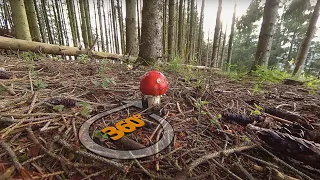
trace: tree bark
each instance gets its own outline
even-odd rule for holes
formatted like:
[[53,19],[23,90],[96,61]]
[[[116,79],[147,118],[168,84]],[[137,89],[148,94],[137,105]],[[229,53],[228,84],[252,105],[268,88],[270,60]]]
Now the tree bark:
[[122,54],[124,54],[126,52],[125,49],[126,46],[125,45],[124,30],[123,23],[123,18],[122,7],[120,1],[121,0],[117,0],[117,8],[118,14],[119,26],[120,34],[121,46]]
[[205,2],[206,1],[202,0],[201,10],[200,14],[200,18],[198,37],[198,64],[201,65],[202,63],[201,59],[202,57],[202,50],[203,34],[203,27],[204,11]]
[[306,35],[301,45],[301,48],[298,55],[296,60],[296,64],[294,70],[292,74],[292,76],[299,75],[303,69],[306,61],[309,49],[310,49],[311,41],[313,38],[317,28],[316,27],[317,22],[319,17],[320,5],[320,0],[317,0],[316,6],[315,7],[311,18],[309,24],[308,29],[306,33]]
[[31,38],[28,21],[25,8],[24,2],[21,0],[9,0],[10,4],[12,13],[12,17],[15,29],[16,38],[20,39],[27,40],[31,41],[32,39]]
[[265,4],[263,18],[263,20],[260,32],[258,44],[254,62],[251,71],[256,70],[257,66],[268,66],[268,62],[269,60],[273,37],[275,29],[275,24],[277,19],[280,0],[267,0]]
[[[98,15],[99,17],[100,31],[100,35],[101,41],[102,51],[103,51],[107,50],[105,48],[105,46],[104,36],[103,31],[104,33],[103,28],[103,19],[101,11],[101,0],[97,0]],[[104,23],[106,23],[105,21]]]
[[195,0],[191,0],[190,11],[190,20],[189,18],[190,24],[189,29],[188,46],[188,51],[187,49],[188,54],[187,63],[189,63],[193,57],[192,55],[193,45],[193,37],[194,21],[194,8]]
[[37,17],[33,0],[25,0],[26,11],[27,15],[28,21],[31,37],[33,41],[41,42],[40,32],[37,21]]
[[225,33],[224,34],[223,43],[221,51],[221,56],[219,62],[221,63],[219,65],[220,69],[223,69],[224,61],[224,54],[226,42],[227,25],[226,26]]
[[87,0],[82,1],[86,4],[84,4],[85,16],[86,20],[86,24],[88,39],[89,47],[92,47],[93,45],[92,31],[91,24],[90,12],[90,8],[88,0]]
[[154,64],[157,60],[159,58],[162,56],[162,34],[163,20],[162,22],[163,14],[163,1],[155,0],[150,0],[146,1],[143,1],[142,20],[141,39],[141,43],[139,53],[139,60],[143,65]]
[[173,46],[174,30],[174,6],[175,0],[169,0],[169,9],[168,26],[168,61],[171,61],[173,58],[173,51],[174,53]]
[[236,18],[236,9],[237,5],[235,0],[234,8],[233,17],[232,19],[231,30],[228,43],[228,47],[227,60],[227,72],[230,72],[231,63],[231,59],[233,44],[234,33],[234,29]]
[[213,48],[211,60],[211,67],[214,67],[216,63],[217,59],[216,60],[217,55],[218,43],[220,30],[221,28],[221,22],[220,18],[221,20],[222,4],[222,0],[219,0],[219,4],[217,13],[215,29],[213,45]]
[[136,0],[126,0],[126,54],[137,56],[138,54],[138,45],[137,36],[136,17],[136,9],[137,3],[136,5]]
[[178,54],[180,57],[181,59],[182,53],[182,46],[183,38],[182,40],[183,34],[183,24],[184,26],[183,15],[184,15],[183,12],[184,0],[180,0],[179,5],[179,18],[178,22],[179,26],[178,39]]
[[163,27],[162,40],[162,44],[163,54],[162,56],[164,61],[168,60],[167,59],[167,32],[168,27],[167,24],[167,5],[168,0],[164,0],[163,9]]
[[80,9],[81,19],[81,25],[82,35],[83,41],[85,48],[88,48],[89,47],[88,38],[88,34],[87,29],[86,20],[85,5],[84,5],[86,0],[79,0]]
[[78,46],[77,39],[76,27],[75,22],[76,21],[75,18],[75,14],[73,10],[74,10],[71,1],[74,1],[72,0],[66,0],[67,7],[69,20],[69,23],[71,31],[73,43],[73,46]]

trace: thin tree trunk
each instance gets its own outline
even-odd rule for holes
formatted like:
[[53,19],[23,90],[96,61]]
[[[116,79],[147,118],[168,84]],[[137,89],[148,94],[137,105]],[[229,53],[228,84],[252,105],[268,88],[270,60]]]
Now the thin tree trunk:
[[62,33],[61,28],[59,24],[60,24],[60,20],[59,22],[58,17],[56,11],[56,7],[54,2],[56,2],[56,0],[52,0],[51,2],[54,15],[55,28],[56,27],[57,27],[56,31],[57,30],[58,37],[57,35],[58,39],[58,41],[61,46],[62,44]]
[[167,33],[167,6],[168,0],[164,0],[163,9],[163,25],[162,44],[163,53],[162,57],[163,55],[163,60],[166,61],[167,61],[167,49],[166,45]]
[[257,66],[261,66],[263,65],[267,67],[270,55],[270,52],[272,44],[273,34],[274,36],[275,24],[277,19],[280,0],[267,0],[265,4],[264,11],[263,20],[260,32],[258,44],[254,62],[250,71],[250,72],[256,70]]
[[14,23],[15,31],[16,38],[30,41],[32,40],[31,38],[28,21],[26,12],[24,2],[20,0],[9,0],[11,8],[12,14],[12,18]]
[[46,8],[47,6],[47,1],[45,0],[41,0],[42,9],[42,13],[43,13],[46,26],[47,34],[48,34],[49,42],[50,44],[54,44],[54,40],[52,34],[51,28],[48,15],[47,14]]
[[320,0],[317,0],[316,6],[315,7],[311,18],[309,24],[308,29],[306,33],[306,35],[301,45],[301,48],[299,53],[297,57],[296,63],[292,76],[299,75],[303,69],[306,61],[309,49],[310,49],[311,41],[312,40],[317,29],[316,26],[319,17],[320,5]]
[[[95,39],[97,39],[97,45],[96,43],[98,50],[99,51],[100,51],[100,47],[99,42],[100,42],[99,40],[98,25],[97,11],[97,7],[96,7],[97,5],[94,0],[92,0],[94,7],[94,11],[95,25]],[[100,25],[100,22],[99,23]]]
[[220,69],[223,69],[224,61],[224,54],[226,42],[226,38],[227,28],[227,24],[225,30],[224,34],[223,43],[221,51],[221,56],[219,62],[221,63],[219,65]]
[[75,17],[75,12],[73,10],[74,7],[72,6],[72,2],[70,2],[74,0],[66,0],[67,7],[68,11],[69,22],[72,36],[73,44],[74,46],[78,46],[77,40],[77,36],[76,29],[75,20],[74,15]]
[[139,52],[138,51],[137,31],[136,22],[136,0],[126,0],[126,54],[134,56],[137,56]]
[[43,16],[41,19],[40,14],[41,10],[39,11],[37,2],[35,1],[33,1],[37,17],[38,21],[38,24],[41,36],[42,42],[48,43],[47,42],[47,40],[45,34],[45,23],[43,23]]
[[184,0],[180,0],[179,5],[179,21],[178,19],[179,23],[178,22],[179,26],[178,39],[178,54],[180,57],[181,59],[182,53],[182,46],[183,38],[182,40],[183,34],[183,24],[184,26],[183,15],[184,15],[183,12]]
[[84,0],[84,8],[85,12],[86,24],[88,39],[89,47],[91,48],[93,45],[93,39],[92,34],[91,21],[90,12],[90,8],[88,0]]
[[292,52],[294,44],[295,36],[296,38],[296,34],[294,31],[294,35],[293,33],[292,38],[290,44],[288,55],[287,61],[285,61],[285,70],[288,70],[290,65],[289,62],[290,61],[292,60]]
[[141,37],[141,33],[140,22],[140,16],[139,3],[140,5],[139,0],[136,0],[137,4],[136,7],[137,5],[136,9],[137,7],[137,18],[138,32],[138,42],[140,45],[141,40],[140,42]]
[[210,30],[209,28],[208,35],[207,43],[206,52],[206,63],[205,61],[204,66],[208,66],[209,61],[210,47],[209,48],[210,41]]
[[82,35],[83,41],[85,48],[89,48],[88,39],[87,27],[86,22],[85,4],[85,2],[83,2],[87,0],[80,0],[79,0],[80,10],[81,16],[81,20],[82,24],[81,22]]
[[195,0],[191,0],[190,11],[190,20],[189,18],[190,22],[189,30],[188,45],[188,50],[186,51],[189,51],[187,62],[187,64],[190,62],[193,57],[192,55],[193,43],[194,22],[194,15],[195,17],[194,12]]
[[215,29],[213,45],[213,47],[211,61],[211,65],[213,68],[216,64],[217,59],[216,59],[218,51],[218,43],[219,35],[221,27],[221,20],[222,4],[222,0],[219,0],[219,4],[217,13]]
[[237,5],[235,0],[234,8],[233,17],[232,19],[231,30],[228,43],[228,47],[227,62],[227,72],[230,72],[231,63],[231,59],[233,44],[234,33],[234,29],[236,18],[236,9]]
[[125,52],[125,46],[124,31],[123,23],[122,8],[121,4],[123,3],[120,4],[120,0],[117,0],[117,6],[119,26],[120,34],[121,46],[122,54],[125,54],[126,50]]
[[105,2],[102,0],[102,4],[103,14],[104,21],[105,35],[105,40],[107,53],[108,52],[112,51],[109,49],[109,42],[108,40],[110,36],[108,38],[107,20],[106,22],[105,4],[104,6]]
[[201,63],[202,53],[201,55],[202,50],[203,34],[203,27],[204,11],[205,2],[206,1],[202,0],[201,10],[200,14],[200,18],[198,37],[198,47],[197,49],[198,53],[197,51],[198,55],[198,64],[201,65]]
[[168,52],[167,50],[168,54],[168,61],[171,61],[173,58],[173,46],[174,30],[174,2],[175,4],[174,0],[169,0],[169,9],[168,26]]
[[221,21],[221,26],[219,34],[219,38],[217,52],[216,63],[215,67],[220,68],[219,64],[220,64],[219,60],[220,58],[219,57],[220,53],[219,55],[220,51],[221,43],[222,40],[223,30],[222,28],[223,24]]
[[37,18],[35,8],[33,1],[34,0],[25,0],[26,11],[27,15],[28,21],[31,37],[33,41],[41,42],[40,31],[37,22]]
[[[104,36],[103,31],[104,33],[103,29],[103,19],[101,11],[101,0],[97,0],[98,16],[99,16],[100,32],[100,36],[102,48],[102,52],[103,51],[107,50],[105,48]],[[105,24],[107,22],[105,21],[104,21]]]
[[141,44],[139,50],[139,60],[143,65],[154,64],[157,60],[158,58],[162,56],[162,50],[163,52],[162,45],[162,34],[163,20],[162,22],[163,16],[163,1],[155,0],[149,0],[147,1],[143,1],[142,21],[141,38]]
[[116,13],[116,9],[114,4],[114,0],[111,0],[112,20],[113,18],[112,24],[113,22],[113,30],[115,42],[116,49],[116,53],[120,54],[118,53],[120,53],[119,48],[118,30],[117,28]]

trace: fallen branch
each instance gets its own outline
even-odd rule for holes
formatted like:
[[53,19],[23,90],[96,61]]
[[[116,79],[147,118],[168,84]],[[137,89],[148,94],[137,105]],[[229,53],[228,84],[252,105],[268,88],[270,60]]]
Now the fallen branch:
[[252,149],[257,147],[257,145],[249,145],[251,146],[246,146],[238,147],[231,149],[221,151],[213,153],[203,156],[199,158],[194,161],[189,165],[188,170],[190,172],[197,166],[205,162],[210,159],[212,159],[218,157],[222,155],[227,156],[231,154],[241,152],[247,150]]

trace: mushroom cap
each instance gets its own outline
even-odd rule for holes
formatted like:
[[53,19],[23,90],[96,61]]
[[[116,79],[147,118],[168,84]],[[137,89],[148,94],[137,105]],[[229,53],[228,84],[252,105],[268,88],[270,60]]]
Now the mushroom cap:
[[150,95],[157,96],[165,94],[168,88],[168,83],[165,76],[160,72],[155,70],[153,70],[146,73],[141,77],[140,84],[140,91],[145,95]]

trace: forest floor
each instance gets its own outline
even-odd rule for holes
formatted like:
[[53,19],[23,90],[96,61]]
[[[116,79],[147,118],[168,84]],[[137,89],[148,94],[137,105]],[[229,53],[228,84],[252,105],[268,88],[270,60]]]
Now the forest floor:
[[[25,53],[18,58],[14,55],[0,56],[0,108],[0,180],[5,179],[296,179],[320,179],[320,96],[320,89],[309,90],[305,85],[286,85],[282,83],[266,84],[260,88],[261,92],[255,92],[257,82],[255,78],[249,77],[231,78],[219,72],[210,72],[186,70],[184,74],[168,71],[164,68],[161,70],[169,82],[169,90],[161,100],[162,106],[155,109],[144,110],[132,107],[108,115],[95,122],[90,128],[89,134],[97,144],[111,149],[124,150],[150,146],[162,138],[162,128],[149,115],[153,113],[160,115],[170,123],[174,130],[174,140],[167,148],[155,155],[139,159],[129,160],[112,159],[96,155],[85,148],[79,140],[79,130],[84,122],[96,115],[123,105],[123,101],[141,100],[142,95],[139,89],[139,79],[149,68],[141,67],[130,71],[126,65],[107,61],[103,63],[92,62],[80,63],[41,58]],[[117,143],[98,133],[100,129],[140,112],[146,122],[145,126],[125,136],[128,141]]]

